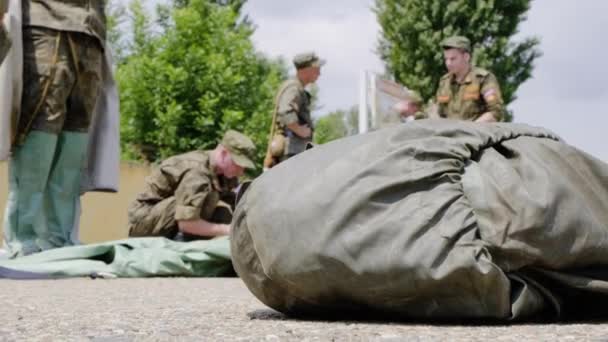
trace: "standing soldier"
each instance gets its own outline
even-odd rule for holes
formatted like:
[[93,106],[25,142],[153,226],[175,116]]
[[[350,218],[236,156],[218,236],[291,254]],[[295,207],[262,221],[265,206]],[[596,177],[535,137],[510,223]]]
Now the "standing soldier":
[[12,256],[28,255],[39,251],[73,244],[73,230],[78,228],[81,188],[84,166],[87,161],[87,152],[90,126],[102,86],[104,65],[104,45],[106,34],[105,0],[21,0],[23,39],[23,93],[20,113],[14,138],[10,164],[9,201],[7,205],[5,227],[5,242]]
[[264,166],[269,168],[293,156],[306,150],[307,144],[311,143],[314,129],[311,115],[310,102],[311,95],[305,89],[306,85],[315,83],[320,75],[320,68],[326,63],[313,52],[297,54],[293,60],[296,71],[296,78],[288,80],[282,84],[277,94],[275,110],[273,114],[273,125],[271,135],[271,140],[265,161]]
[[469,120],[479,122],[496,122],[502,120],[504,108],[500,88],[495,76],[489,71],[471,65],[471,43],[466,37],[454,36],[446,39],[441,43],[444,53],[444,59],[448,72],[440,80],[436,98],[439,109],[439,116],[451,119]]

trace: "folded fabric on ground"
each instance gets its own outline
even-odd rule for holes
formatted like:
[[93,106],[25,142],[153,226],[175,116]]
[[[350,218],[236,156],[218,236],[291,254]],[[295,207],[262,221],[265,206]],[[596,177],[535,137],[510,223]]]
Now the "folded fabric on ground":
[[518,124],[487,124],[442,120],[422,120],[415,122],[343,139],[309,150],[272,169],[253,182],[235,211],[231,241],[235,269],[255,296],[272,308],[293,315],[387,314],[394,319],[452,320],[483,319],[497,320],[564,319],[598,317],[608,318],[608,165],[566,144],[549,131]]
[[162,238],[134,238],[95,244],[66,247],[50,250],[20,258],[0,261],[0,278],[27,279],[36,279],[90,276],[95,277],[159,277],[163,276],[204,277],[225,276],[234,275],[230,258],[230,244],[227,237],[208,240],[201,240],[189,242],[178,242]]

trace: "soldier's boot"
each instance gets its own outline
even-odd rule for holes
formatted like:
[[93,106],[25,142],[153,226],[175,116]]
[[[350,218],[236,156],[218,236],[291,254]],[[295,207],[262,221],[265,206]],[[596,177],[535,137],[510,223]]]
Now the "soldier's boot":
[[46,230],[45,218],[43,214],[44,200],[44,194],[58,139],[57,135],[39,131],[30,131],[22,145],[15,147],[9,165],[9,192],[4,219],[4,242],[5,246],[12,257],[27,255],[41,251],[37,241],[38,232]]
[[73,236],[74,231],[79,225],[79,214],[81,179],[86,157],[88,142],[88,133],[65,132],[60,133],[54,160],[48,181],[45,197],[45,209],[47,218],[48,232],[44,249],[74,245]]

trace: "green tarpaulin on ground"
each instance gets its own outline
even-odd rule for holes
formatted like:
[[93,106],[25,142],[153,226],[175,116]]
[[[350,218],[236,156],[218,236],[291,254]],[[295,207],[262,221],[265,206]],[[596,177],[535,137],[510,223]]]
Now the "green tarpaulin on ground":
[[337,141],[309,150],[270,170],[254,181],[237,207],[231,240],[234,267],[254,295],[270,307],[288,314],[326,314],[381,313],[397,319],[484,319],[513,320],[597,317],[608,318],[608,165],[566,144],[549,131],[519,124],[482,124],[445,120],[422,120]]
[[189,242],[178,242],[162,238],[134,238],[95,244],[59,248],[11,260],[0,260],[0,267],[5,269],[0,273],[0,277],[21,278],[36,278],[35,274],[52,277],[77,277],[90,276],[113,277],[159,277],[163,276],[204,277],[225,276],[234,274],[230,258],[230,244],[227,237]]

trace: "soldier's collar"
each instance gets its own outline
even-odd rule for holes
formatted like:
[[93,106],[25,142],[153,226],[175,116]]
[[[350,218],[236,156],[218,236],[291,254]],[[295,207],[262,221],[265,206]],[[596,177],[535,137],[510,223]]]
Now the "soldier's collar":
[[304,83],[299,79],[300,78],[296,76],[295,79],[295,80],[298,84],[300,88],[304,89],[305,87]]
[[452,82],[462,84],[468,84],[472,82],[473,80],[473,71],[474,71],[472,66],[470,66],[469,69],[462,82],[458,82],[456,75],[452,75]]

